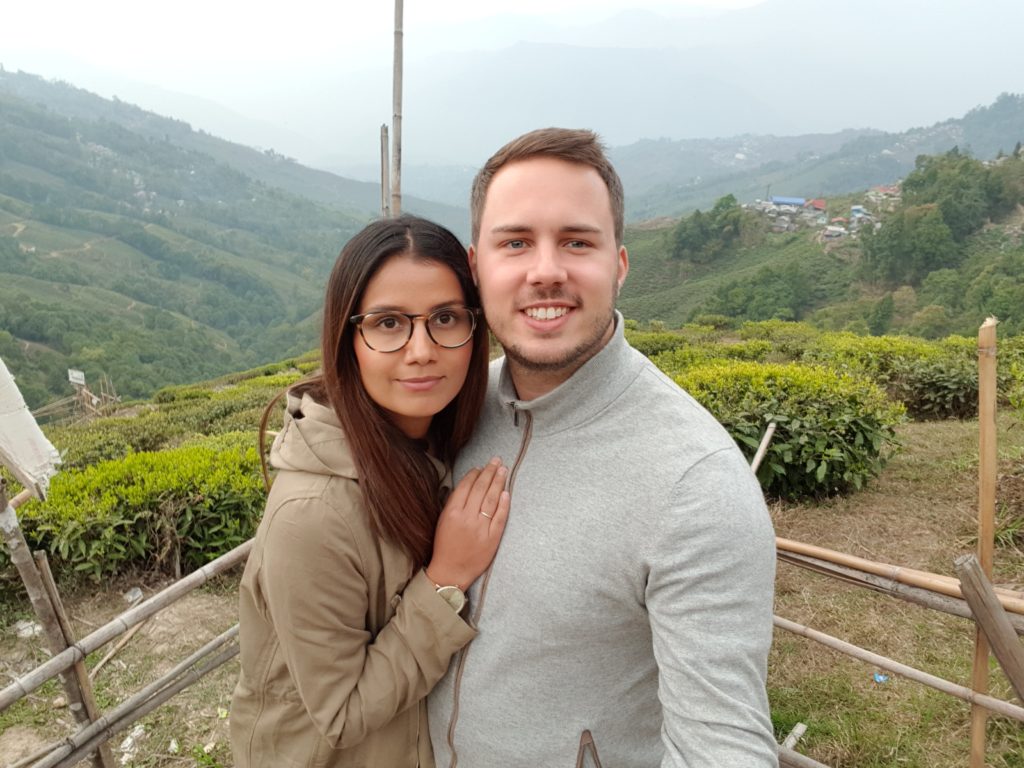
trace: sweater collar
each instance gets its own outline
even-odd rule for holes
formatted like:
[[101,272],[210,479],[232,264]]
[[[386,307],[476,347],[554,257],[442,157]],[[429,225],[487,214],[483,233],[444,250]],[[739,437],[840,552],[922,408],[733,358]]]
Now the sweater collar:
[[526,401],[518,399],[508,368],[507,359],[502,360],[498,385],[498,394],[503,408],[531,412],[534,419],[533,428],[536,433],[553,432],[583,423],[612,403],[638,375],[643,358],[635,354],[624,338],[623,316],[615,310],[615,329],[611,338],[601,350],[585,363],[567,380],[551,391],[533,400]]

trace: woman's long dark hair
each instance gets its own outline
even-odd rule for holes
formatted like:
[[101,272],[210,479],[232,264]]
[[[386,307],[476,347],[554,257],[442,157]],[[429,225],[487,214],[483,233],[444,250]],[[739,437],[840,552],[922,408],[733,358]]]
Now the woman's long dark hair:
[[[364,390],[353,346],[357,329],[348,320],[358,312],[367,284],[388,259],[401,255],[446,266],[456,275],[467,307],[479,307],[479,295],[473,281],[465,249],[451,232],[439,225],[417,217],[406,215],[372,222],[345,244],[328,279],[321,336],[322,372],[292,388],[296,394],[306,393],[335,411],[350,444],[373,531],[403,549],[416,564],[425,564],[430,556],[436,523],[441,509],[438,472],[421,445],[397,428]],[[431,422],[428,441],[437,458],[450,465],[470,437],[481,410],[486,388],[488,356],[488,333],[482,320],[474,332],[469,370],[462,390]],[[267,421],[273,401],[264,413],[260,431],[261,458]]]

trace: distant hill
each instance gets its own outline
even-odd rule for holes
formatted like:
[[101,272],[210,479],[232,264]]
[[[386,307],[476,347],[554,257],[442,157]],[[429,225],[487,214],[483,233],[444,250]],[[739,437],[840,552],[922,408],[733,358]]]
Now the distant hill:
[[[4,84],[28,82],[26,76],[0,74],[0,354],[14,373],[30,405],[36,406],[68,391],[66,368],[80,368],[93,383],[101,372],[109,375],[122,396],[145,396],[164,385],[187,382],[313,347],[324,278],[342,244],[368,220],[271,186],[194,147],[204,140],[183,126],[58,85],[48,89],[38,82],[32,98],[15,95]],[[162,120],[169,131],[157,137],[151,127]],[[126,116],[134,115],[148,130],[133,128]],[[40,98],[55,93],[52,107]],[[191,147],[175,138],[194,137]]]
[[1002,94],[993,104],[973,109],[964,116],[899,133],[863,130],[832,134],[783,137],[753,135],[711,140],[645,141],[613,149],[612,156],[627,189],[627,216],[634,221],[666,216],[678,216],[698,208],[706,210],[721,196],[731,193],[743,202],[774,195],[821,197],[847,194],[882,184],[891,184],[913,170],[916,156],[940,154],[956,146],[983,160],[1012,151],[1017,141],[1024,140],[1024,95]]
[[[64,82],[55,82],[22,72],[0,72],[0,92],[46,107],[49,111],[71,119],[112,122],[143,138],[172,143],[183,149],[194,151],[233,168],[253,179],[363,219],[378,215],[380,208],[380,184],[354,180],[305,166],[272,150],[262,151],[222,139],[200,130],[193,130],[188,123],[149,112],[117,99],[108,100]],[[425,216],[441,223],[464,238],[468,233],[468,214],[464,206],[449,205],[404,195],[403,208],[409,212]]]
[[[1024,140],[1024,96],[1003,93],[993,103],[927,127],[913,128],[899,133],[868,129],[851,129],[833,133],[784,136],[752,134],[710,139],[646,139],[626,145],[610,146],[610,156],[625,184],[627,221],[636,222],[667,216],[679,216],[697,209],[707,210],[719,197],[732,193],[743,203],[773,194],[814,197],[850,194],[881,184],[890,184],[911,172],[917,155],[943,153],[957,146],[982,159],[994,158],[1000,151],[1011,152],[1017,140]],[[454,205],[463,205],[468,197],[475,166],[406,163],[403,185],[411,193],[425,194]],[[338,166],[362,178],[372,178],[373,169],[367,166]]]

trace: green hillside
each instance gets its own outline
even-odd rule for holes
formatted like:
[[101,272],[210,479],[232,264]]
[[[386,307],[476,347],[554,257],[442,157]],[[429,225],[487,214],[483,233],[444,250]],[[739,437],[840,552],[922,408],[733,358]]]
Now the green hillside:
[[69,117],[0,89],[0,349],[33,407],[69,391],[66,368],[82,368],[90,380],[105,372],[123,397],[145,396],[163,385],[187,382],[281,357],[314,346],[318,328],[313,317],[322,300],[322,283],[341,245],[370,218],[353,216],[266,184],[196,150],[141,134],[106,118]]
[[[265,184],[317,202],[360,219],[376,215],[380,208],[380,185],[344,178],[332,173],[306,167],[270,149],[262,151],[225,140],[200,130],[193,130],[187,122],[158,115],[117,99],[107,100],[66,83],[48,81],[27,73],[0,72],[0,92],[34,103],[43,104],[52,112],[73,119],[111,122],[147,139],[170,143],[208,157]],[[465,239],[468,235],[468,213],[465,208],[438,203],[403,194],[403,209],[439,221]]]
[[[794,213],[787,231],[772,231],[775,212],[741,207],[728,195],[706,213],[697,212],[660,228],[632,228],[626,231],[632,266],[618,304],[625,315],[640,321],[659,320],[675,328],[690,320],[733,325],[745,320],[805,320],[826,330],[851,330],[861,333],[909,333],[935,339],[952,333],[972,335],[984,318],[992,314],[1001,320],[1001,333],[1018,334],[1024,330],[1024,154],[1018,146],[1013,154],[985,163],[955,149],[942,155],[920,156],[902,185],[902,199],[881,200],[860,194],[829,199],[824,214]],[[833,239],[823,239],[825,220],[850,216],[851,206],[867,204],[868,216]]]

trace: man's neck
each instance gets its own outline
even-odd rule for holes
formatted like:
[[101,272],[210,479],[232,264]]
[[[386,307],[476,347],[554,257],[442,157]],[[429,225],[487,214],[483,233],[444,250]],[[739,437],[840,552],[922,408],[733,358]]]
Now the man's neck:
[[508,369],[517,395],[520,400],[529,401],[542,396],[552,391],[570,378],[580,366],[579,364],[571,370],[561,369],[554,371],[540,371],[527,368],[508,359]]
[[600,345],[591,355],[574,361],[563,367],[548,370],[529,367],[517,361],[510,356],[506,356],[508,370],[518,398],[523,401],[529,401],[547,394],[569,380],[581,367],[598,354],[608,345],[615,333],[615,323],[613,322]]

